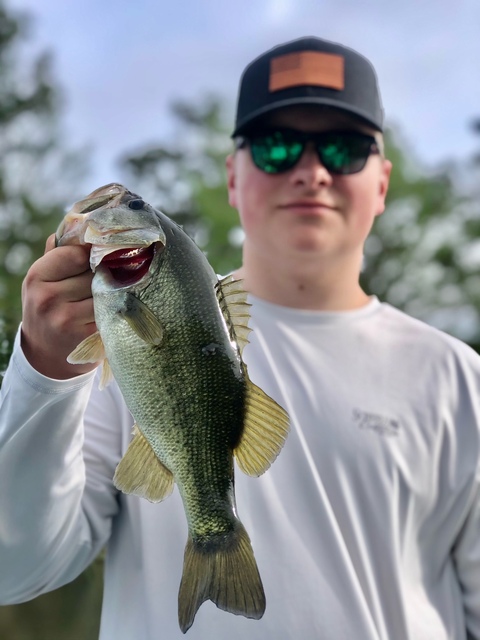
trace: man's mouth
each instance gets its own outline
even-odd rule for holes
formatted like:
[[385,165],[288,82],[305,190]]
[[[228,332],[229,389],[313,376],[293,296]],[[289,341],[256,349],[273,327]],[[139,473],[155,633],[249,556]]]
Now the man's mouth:
[[311,200],[299,200],[286,203],[282,208],[285,208],[303,210],[307,211],[312,210],[312,211],[319,210],[329,210],[334,208],[331,204],[319,201]]

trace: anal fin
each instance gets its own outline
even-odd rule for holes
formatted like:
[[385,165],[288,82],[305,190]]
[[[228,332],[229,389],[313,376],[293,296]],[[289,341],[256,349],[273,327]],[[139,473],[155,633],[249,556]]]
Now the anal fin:
[[172,493],[174,485],[174,477],[170,470],[159,460],[145,436],[141,432],[136,424],[134,430],[134,436],[125,454],[117,466],[113,480],[115,487],[127,494],[133,494],[145,498],[151,502],[159,502],[165,499]]

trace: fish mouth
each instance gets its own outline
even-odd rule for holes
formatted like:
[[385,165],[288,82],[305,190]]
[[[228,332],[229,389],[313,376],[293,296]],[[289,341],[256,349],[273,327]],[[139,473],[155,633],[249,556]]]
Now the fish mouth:
[[[104,269],[108,270],[112,279],[118,284],[123,286],[135,284],[141,280],[148,272],[156,252],[156,242],[146,247],[134,248],[125,248],[117,250],[103,257],[100,263]],[[157,243],[159,244],[163,247],[162,243]]]

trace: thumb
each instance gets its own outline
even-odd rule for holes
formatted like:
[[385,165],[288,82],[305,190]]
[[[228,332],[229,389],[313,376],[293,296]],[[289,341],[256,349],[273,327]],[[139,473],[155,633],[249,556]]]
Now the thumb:
[[43,253],[46,253],[50,251],[55,248],[55,234],[51,234],[47,239],[45,247],[45,252]]

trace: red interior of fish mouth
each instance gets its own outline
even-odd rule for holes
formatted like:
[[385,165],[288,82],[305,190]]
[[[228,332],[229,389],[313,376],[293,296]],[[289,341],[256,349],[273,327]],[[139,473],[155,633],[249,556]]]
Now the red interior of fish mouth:
[[121,284],[132,284],[137,282],[146,275],[154,256],[155,248],[153,244],[148,247],[140,248],[131,248],[121,249],[105,256],[102,260],[101,264],[109,270],[114,280]]

